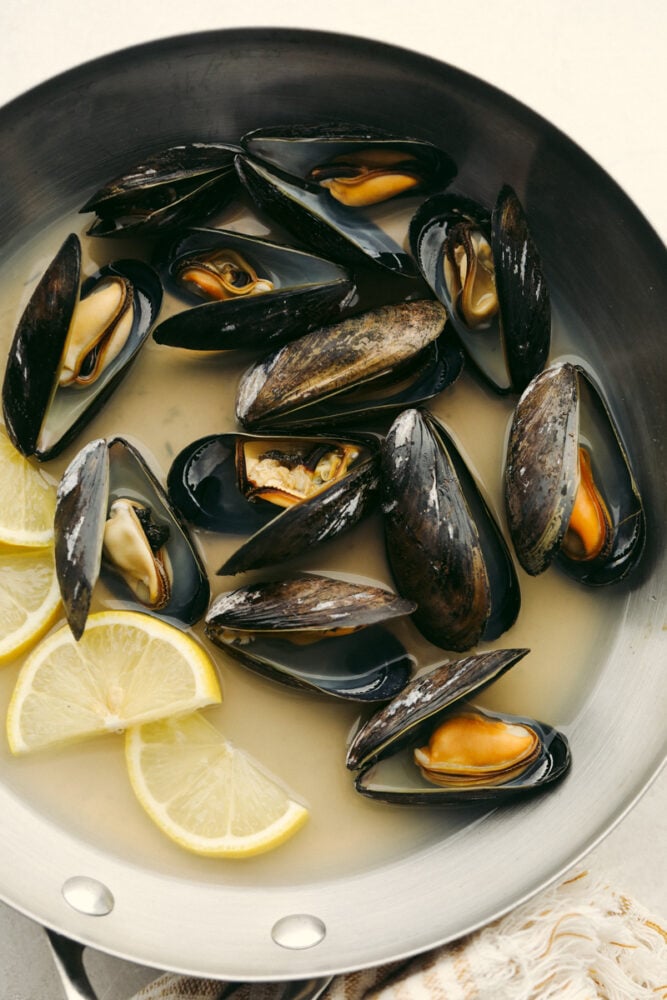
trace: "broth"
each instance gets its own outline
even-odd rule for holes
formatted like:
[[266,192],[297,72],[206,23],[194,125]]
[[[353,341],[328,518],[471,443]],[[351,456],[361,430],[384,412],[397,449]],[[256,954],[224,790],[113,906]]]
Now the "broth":
[[[88,842],[138,865],[182,877],[231,884],[291,884],[348,875],[399,860],[447,839],[461,836],[469,825],[484,820],[486,806],[432,810],[383,805],[358,796],[344,764],[346,740],[360,713],[357,705],[295,691],[256,676],[204,639],[202,622],[193,629],[219,667],[224,702],[205,713],[232,741],[266,765],[312,812],[307,826],[278,851],[243,862],[203,859],[183,853],[154,827],[134,798],[125,773],[122,737],[112,736],[25,758],[12,758],[2,738],[0,753],[1,780],[39,813]],[[588,591],[553,569],[534,580],[518,569],[523,605],[516,625],[492,645],[529,647],[533,652],[476,700],[493,709],[534,716],[566,730],[583,702],[614,639],[626,600],[622,593]],[[126,380],[70,448],[43,468],[55,481],[84,442],[100,436],[122,435],[135,442],[163,482],[173,457],[190,441],[207,434],[235,430],[234,403],[236,380],[249,363],[249,355],[196,353],[162,346],[149,339]],[[492,511],[503,525],[502,466],[513,399],[499,398],[467,373],[429,405],[452,433],[483,488]],[[34,285],[67,233],[86,229],[79,215],[68,214],[9,253],[0,271],[0,350],[5,357],[18,319]],[[339,538],[290,563],[289,569],[359,575],[393,587],[386,560],[380,516],[376,514]],[[263,575],[218,578],[214,571],[241,543],[239,537],[194,530],[209,571],[213,595]],[[423,639],[408,620],[392,627],[424,669],[449,656]],[[101,263],[133,253],[126,242],[84,239],[84,270],[92,274]],[[555,312],[551,358],[571,349],[577,339],[564,331]],[[0,704],[4,714],[21,660],[0,673]],[[97,586],[93,609],[123,605]],[[264,227],[256,221],[246,231],[265,233]],[[245,218],[241,210],[232,225],[240,229]],[[160,319],[174,309],[166,300]]]

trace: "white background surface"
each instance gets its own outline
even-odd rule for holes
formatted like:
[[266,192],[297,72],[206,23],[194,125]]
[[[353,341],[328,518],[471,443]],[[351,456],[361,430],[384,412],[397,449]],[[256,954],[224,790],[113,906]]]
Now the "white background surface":
[[[327,4],[289,0],[277,4],[259,0],[249,4],[189,3],[184,0],[151,1],[117,0],[94,5],[73,0],[0,0],[0,105],[62,70],[129,45],[190,31],[249,26],[301,27],[344,32],[400,45],[450,63],[487,80],[530,106],[564,131],[601,164],[627,192],[665,240],[667,236],[667,140],[665,136],[666,90],[667,5],[660,0],[557,0],[474,0],[341,0]],[[634,896],[665,922],[667,912],[667,776],[664,772],[633,811],[586,860],[615,885]],[[0,903],[0,1000],[53,1000],[60,995],[38,929]],[[91,956],[101,1000],[120,1000],[146,979],[146,973],[119,961]]]

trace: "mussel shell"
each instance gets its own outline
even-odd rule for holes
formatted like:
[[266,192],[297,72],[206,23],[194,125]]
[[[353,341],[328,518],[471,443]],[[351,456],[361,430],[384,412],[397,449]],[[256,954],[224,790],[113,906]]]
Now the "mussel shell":
[[412,746],[393,757],[381,760],[362,771],[355,780],[355,788],[363,795],[389,803],[401,805],[437,805],[460,804],[481,801],[499,805],[543,790],[565,776],[571,763],[568,741],[564,735],[547,724],[523,717],[503,715],[474,708],[476,712],[487,717],[530,727],[537,735],[541,745],[539,756],[525,771],[509,781],[497,784],[476,784],[472,787],[449,788],[432,784],[422,777],[412,758]]
[[480,641],[495,639],[515,622],[520,606],[519,586],[513,563],[502,535],[473,478],[444,428],[430,413],[407,409],[395,419],[382,448],[382,501],[387,552],[398,591],[418,603],[413,622],[430,642],[443,648],[464,652]]
[[287,345],[252,366],[242,375],[237,392],[236,414],[240,422],[250,430],[310,427],[321,423],[348,422],[368,413],[390,410],[432,397],[454,381],[462,369],[462,353],[441,335],[445,319],[444,309],[436,302],[419,300],[381,307],[317,330]]
[[[158,611],[149,612],[167,619],[192,624],[202,616],[208,604],[210,591],[206,572],[179,513],[172,507],[162,487],[140,454],[129,442],[117,437],[106,441],[102,439],[91,443],[77,455],[62,478],[58,494],[55,522],[56,566],[64,607],[74,635],[79,638],[84,630],[92,593],[99,574],[105,521],[112,502],[122,497],[138,501],[149,508],[156,523],[169,527],[169,538],[165,544],[174,576],[169,602]],[[101,571],[107,585],[121,599],[136,603],[128,587],[113,571],[102,564]]]
[[297,555],[353,526],[374,507],[379,481],[379,448],[377,439],[371,435],[359,435],[338,439],[330,437],[284,438],[272,437],[266,446],[284,443],[285,448],[322,444],[358,444],[361,454],[344,476],[321,492],[290,507],[281,509],[267,502],[250,502],[239,488],[235,452],[240,441],[262,440],[251,435],[223,434],[199,439],[181,451],[172,464],[168,477],[168,490],[173,503],[189,521],[205,528],[230,533],[254,533],[226,562],[218,573],[232,574],[280,562]]
[[35,290],[18,325],[9,355],[3,388],[3,411],[8,432],[16,448],[26,455],[33,455],[43,461],[53,458],[65,448],[96,413],[127,373],[148,335],[161,306],[162,289],[158,276],[150,266],[138,260],[121,260],[107,265],[81,284],[81,298],[85,297],[101,279],[108,275],[118,275],[129,280],[134,290],[134,319],[131,332],[123,349],[92,384],[84,388],[58,387],[58,378],[67,335],[77,302],[81,259],[79,238],[72,234],[64,243]]
[[181,262],[189,257],[217,248],[231,249],[239,253],[257,272],[273,283],[273,290],[225,301],[201,302],[166,319],[154,330],[153,337],[159,343],[196,350],[267,349],[296,338],[325,323],[340,317],[354,292],[354,284],[345,270],[324,258],[258,238],[223,230],[195,229],[177,241],[168,253],[166,280],[168,290],[182,298],[192,300],[177,282],[174,276]]
[[479,691],[498,678],[527,654],[528,649],[499,649],[445,662],[416,677],[395,699],[368,719],[357,731],[348,748],[346,764],[352,770],[367,766],[386,756],[393,755],[408,744],[417,745],[422,736],[435,727],[434,718],[457,702]]
[[[303,574],[286,580],[257,584],[221,595],[213,604],[206,618],[206,635],[256,673],[291,687],[299,687],[349,700],[377,701],[391,699],[409,680],[414,661],[395,637],[378,623],[393,617],[409,614],[415,606],[378,587],[353,584],[313,574]],[[341,629],[361,629],[350,634],[320,638],[315,645],[291,642],[288,636]],[[239,636],[229,635],[231,628],[247,634]]]
[[95,211],[98,217],[87,233],[94,236],[159,235],[166,231],[202,220],[224,207],[239,187],[233,163],[240,147],[222,143],[193,143],[168,148],[149,155],[143,161],[106,184],[89,199],[81,209],[82,213]]
[[[469,199],[455,194],[438,194],[420,206],[410,224],[410,239],[413,252],[425,279],[438,299],[445,305],[452,323],[471,361],[487,382],[500,393],[521,392],[532,378],[544,367],[550,347],[550,298],[539,255],[529,231],[525,213],[514,191],[507,185],[500,190],[492,216],[484,207]],[[471,330],[463,320],[448,288],[444,273],[445,245],[452,228],[463,220],[468,221],[486,237],[492,249],[499,312],[487,329]]]
[[288,175],[305,181],[312,168],[340,156],[364,149],[392,149],[413,156],[424,174],[419,190],[444,188],[456,174],[456,164],[445,152],[427,141],[393,134],[385,130],[359,123],[327,122],[323,123],[284,125],[260,128],[244,135],[242,143],[249,155]]
[[[621,437],[602,393],[591,376],[579,365],[563,362],[552,366],[536,377],[521,397],[515,411],[509,436],[505,474],[505,497],[509,529],[520,564],[530,575],[538,575],[555,560],[563,571],[583,583],[595,586],[610,584],[623,578],[640,559],[645,539],[645,521],[641,499]],[[612,519],[613,539],[600,556],[586,561],[572,561],[562,551],[561,547],[571,516],[579,480],[578,449],[580,444],[587,446],[595,477]]]

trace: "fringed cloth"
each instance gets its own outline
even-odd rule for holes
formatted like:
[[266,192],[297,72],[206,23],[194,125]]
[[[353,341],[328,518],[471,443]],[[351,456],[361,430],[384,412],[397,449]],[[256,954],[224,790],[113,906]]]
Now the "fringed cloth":
[[[473,935],[406,961],[335,977],[323,1000],[667,1000],[667,931],[637,903],[583,870]],[[138,993],[133,1000],[222,1000],[230,990],[224,982],[165,974]],[[257,983],[240,985],[231,995],[234,1000],[271,1000],[279,984]]]

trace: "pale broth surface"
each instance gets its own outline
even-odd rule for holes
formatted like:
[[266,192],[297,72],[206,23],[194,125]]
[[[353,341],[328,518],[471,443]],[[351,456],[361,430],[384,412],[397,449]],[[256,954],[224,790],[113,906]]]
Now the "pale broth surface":
[[[228,738],[251,754],[308,805],[311,815],[307,826],[276,852],[241,863],[191,857],[169,841],[152,825],[134,798],[125,771],[122,736],[113,736],[23,759],[12,759],[4,737],[0,742],[0,779],[39,813],[88,842],[139,865],[181,876],[237,884],[294,884],[350,874],[400,859],[463,833],[469,824],[482,821],[486,808],[427,809],[390,806],[364,799],[353,790],[353,778],[344,765],[346,741],[361,712],[358,705],[296,692],[256,676],[206,640],[201,622],[193,629],[217,663],[223,688],[223,704],[205,712]],[[529,647],[533,652],[476,700],[488,707],[539,718],[565,730],[578,712],[614,638],[625,602],[622,593],[588,591],[552,569],[536,580],[519,571],[523,605],[516,625],[492,645]],[[108,403],[64,454],[43,468],[55,481],[84,442],[100,436],[121,435],[137,444],[163,483],[173,458],[189,442],[207,434],[238,430],[233,411],[237,378],[249,363],[250,355],[196,353],[162,346],[149,339],[128,376]],[[467,373],[429,406],[453,433],[502,525],[502,481],[505,441],[514,400],[498,397]],[[85,232],[85,219],[70,214],[9,255],[0,269],[0,351],[5,357],[18,319],[34,285],[69,231]],[[288,568],[360,575],[391,586],[379,513],[344,535],[295,561]],[[213,596],[264,574],[233,578],[215,576],[215,571],[241,542],[241,538],[194,530],[210,576]],[[423,669],[449,656],[424,640],[407,620],[394,629]],[[84,272],[92,274],[100,263],[132,254],[124,241],[84,240]],[[21,660],[0,672],[0,705],[4,716]],[[551,358],[572,347],[556,316]],[[98,584],[94,608],[120,605]],[[171,311],[167,298],[160,318]],[[254,232],[266,231],[256,222]]]

